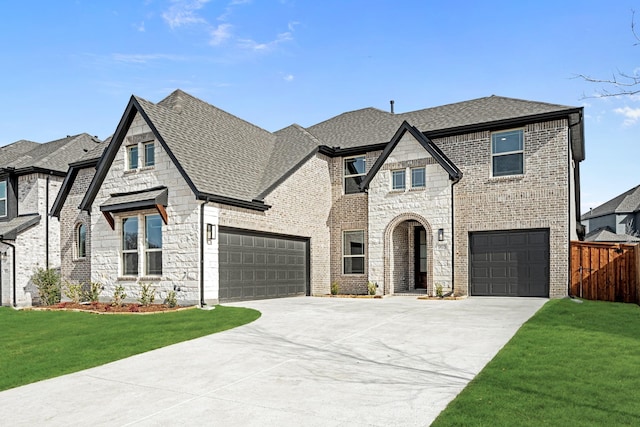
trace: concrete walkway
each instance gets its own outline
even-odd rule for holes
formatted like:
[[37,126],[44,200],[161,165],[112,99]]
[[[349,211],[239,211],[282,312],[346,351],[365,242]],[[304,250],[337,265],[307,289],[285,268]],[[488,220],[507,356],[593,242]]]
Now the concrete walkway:
[[78,425],[141,426],[172,425],[263,426],[427,426],[506,343],[523,323],[545,303],[545,299],[515,298],[472,298],[454,301],[426,301],[407,296],[381,299],[293,298],[232,304],[256,308],[263,313],[257,322],[236,329],[178,344],[84,371],[6,391],[0,393],[1,423],[5,425],[46,425],[61,426]]

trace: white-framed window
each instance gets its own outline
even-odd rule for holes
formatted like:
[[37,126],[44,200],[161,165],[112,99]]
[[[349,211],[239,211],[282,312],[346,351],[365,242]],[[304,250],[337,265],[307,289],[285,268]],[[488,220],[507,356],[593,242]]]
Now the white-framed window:
[[491,143],[492,165],[492,176],[496,177],[500,176],[521,175],[524,173],[524,133],[522,129],[493,133]]
[[[122,276],[137,276],[144,270],[144,276],[162,276],[162,227],[163,223],[159,214],[152,214],[150,215],[130,216],[122,219]],[[144,228],[142,230],[138,229],[141,224]]]
[[123,276],[138,276],[138,216],[133,216],[131,217],[126,217],[122,219],[122,272]]
[[7,215],[7,182],[6,180],[4,181],[0,181],[0,217],[6,217]]
[[426,176],[425,167],[416,167],[411,169],[411,188],[424,188],[426,185]]
[[152,140],[144,143],[130,145],[126,147],[126,153],[127,170],[135,170],[141,167],[151,167],[155,165],[155,144]]
[[162,220],[160,215],[155,215],[149,215],[145,216],[145,275],[150,276],[162,276]]
[[144,150],[144,167],[148,167],[156,165],[155,164],[155,146],[153,141],[149,142],[147,142],[143,144]]
[[343,231],[343,274],[364,274],[365,270],[365,247],[364,230]]
[[75,238],[76,258],[80,259],[86,257],[86,225],[83,223],[79,223],[76,227]]
[[406,172],[403,168],[402,170],[393,170],[392,173],[392,189],[395,190],[404,190],[406,187]]
[[132,145],[127,147],[127,169],[129,170],[133,170],[138,169],[139,163],[139,157],[138,146],[136,145]]
[[365,156],[357,156],[344,159],[344,194],[351,194],[361,192],[359,187],[363,180],[366,174],[366,163]]

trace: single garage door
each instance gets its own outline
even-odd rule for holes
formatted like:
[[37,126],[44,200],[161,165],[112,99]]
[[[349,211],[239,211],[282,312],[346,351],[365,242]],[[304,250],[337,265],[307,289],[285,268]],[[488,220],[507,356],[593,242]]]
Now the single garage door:
[[497,231],[487,232],[475,232],[470,234],[470,271],[471,295],[478,296],[510,296],[549,297],[549,229],[537,229],[532,230]]
[[226,302],[307,295],[309,286],[309,239],[267,234],[251,231],[225,228],[221,227],[219,234],[219,298],[221,302]]

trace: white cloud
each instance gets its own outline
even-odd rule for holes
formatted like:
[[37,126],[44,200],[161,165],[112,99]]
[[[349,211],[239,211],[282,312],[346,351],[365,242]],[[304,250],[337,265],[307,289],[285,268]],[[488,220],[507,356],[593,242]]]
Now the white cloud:
[[210,44],[216,46],[221,44],[225,41],[231,37],[231,33],[232,25],[230,24],[221,24],[211,31],[211,35]]
[[161,60],[178,61],[183,61],[188,59],[182,56],[169,54],[120,54],[116,53],[111,55],[113,60],[124,63],[143,64],[153,61]]
[[292,74],[288,74],[283,77],[283,78],[285,81],[290,82],[294,80],[294,76]]
[[133,25],[134,28],[139,32],[145,32],[145,23],[143,20],[142,22],[134,24]]
[[629,126],[634,125],[640,118],[640,108],[631,108],[627,106],[623,108],[618,108],[614,109],[615,113],[625,116],[624,125]]
[[185,25],[200,24],[206,23],[205,19],[199,16],[196,12],[211,0],[172,0],[172,5],[167,11],[162,14],[163,18],[172,29]]
[[289,41],[293,39],[291,32],[285,32],[277,35],[276,39],[269,42],[259,43],[251,39],[242,39],[238,40],[239,47],[259,52],[265,52],[269,51],[273,49],[280,44]]

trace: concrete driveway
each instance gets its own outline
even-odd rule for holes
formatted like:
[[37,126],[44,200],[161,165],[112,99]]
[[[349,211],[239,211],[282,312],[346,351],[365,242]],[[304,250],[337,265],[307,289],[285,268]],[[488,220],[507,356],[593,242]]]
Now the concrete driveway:
[[523,323],[545,303],[546,299],[516,298],[472,298],[454,301],[423,301],[408,296],[379,299],[292,298],[231,304],[256,308],[263,313],[257,322],[236,329],[178,344],[84,371],[1,392],[2,425],[120,425],[314,426],[427,426],[506,343]]

